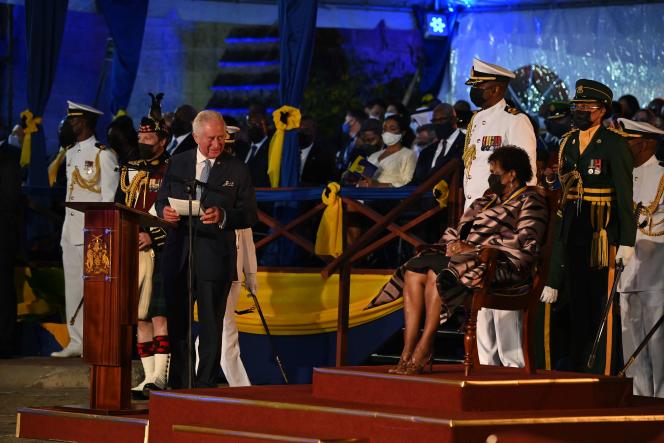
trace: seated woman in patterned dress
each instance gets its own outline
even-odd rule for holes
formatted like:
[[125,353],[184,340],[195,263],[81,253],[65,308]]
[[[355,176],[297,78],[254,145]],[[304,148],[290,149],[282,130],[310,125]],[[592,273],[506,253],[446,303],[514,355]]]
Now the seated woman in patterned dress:
[[[421,253],[404,264],[403,285],[405,327],[404,332],[404,348],[398,365],[389,372],[403,374],[421,373],[426,365],[431,362],[434,337],[439,324],[447,319],[460,306],[467,306],[471,300],[472,288],[479,287],[486,267],[479,260],[479,248],[494,248],[500,250],[496,274],[496,283],[520,282],[530,276],[546,231],[548,212],[546,199],[537,187],[525,186],[533,175],[527,153],[519,147],[505,146],[495,150],[489,159],[491,174],[487,182],[492,192],[474,201],[462,217],[457,228],[448,228],[437,245]],[[417,339],[423,311],[425,320],[422,336]]]

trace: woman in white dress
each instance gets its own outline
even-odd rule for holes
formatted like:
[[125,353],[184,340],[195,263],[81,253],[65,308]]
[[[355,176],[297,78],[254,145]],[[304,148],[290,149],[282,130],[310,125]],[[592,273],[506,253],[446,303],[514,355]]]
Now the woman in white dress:
[[417,161],[417,157],[414,151],[402,145],[401,141],[407,128],[407,124],[399,116],[395,115],[386,118],[383,124],[383,128],[382,139],[385,144],[385,148],[370,155],[368,161],[378,168],[371,178],[365,177],[361,178],[358,183],[357,187],[401,187],[411,182],[414,173]]

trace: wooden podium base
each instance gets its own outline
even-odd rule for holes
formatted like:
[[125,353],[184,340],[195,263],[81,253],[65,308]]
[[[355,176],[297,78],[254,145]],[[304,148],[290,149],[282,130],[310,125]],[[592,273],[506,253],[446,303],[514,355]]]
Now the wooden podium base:
[[74,405],[52,406],[52,410],[82,414],[98,415],[113,416],[142,415],[148,414],[148,406],[147,401],[139,403],[133,404],[132,403],[129,409],[114,410],[106,409],[93,409],[86,405]]

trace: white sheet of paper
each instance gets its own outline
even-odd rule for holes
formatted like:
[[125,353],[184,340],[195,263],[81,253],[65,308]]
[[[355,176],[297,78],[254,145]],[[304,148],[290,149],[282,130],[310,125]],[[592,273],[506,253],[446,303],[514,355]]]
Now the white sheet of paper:
[[[177,211],[180,216],[189,216],[189,200],[179,199],[169,197],[168,199],[171,207]],[[199,216],[200,208],[200,200],[192,200],[192,216]]]

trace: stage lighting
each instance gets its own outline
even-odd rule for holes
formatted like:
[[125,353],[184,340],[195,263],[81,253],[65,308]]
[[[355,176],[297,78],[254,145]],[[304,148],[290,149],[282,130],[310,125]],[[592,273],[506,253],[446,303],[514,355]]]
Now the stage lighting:
[[426,16],[426,27],[425,38],[440,38],[448,36],[448,20],[446,15],[437,13],[428,13]]

